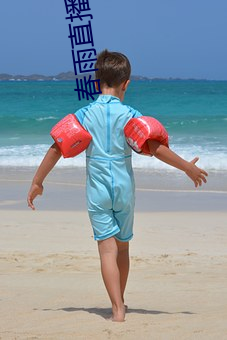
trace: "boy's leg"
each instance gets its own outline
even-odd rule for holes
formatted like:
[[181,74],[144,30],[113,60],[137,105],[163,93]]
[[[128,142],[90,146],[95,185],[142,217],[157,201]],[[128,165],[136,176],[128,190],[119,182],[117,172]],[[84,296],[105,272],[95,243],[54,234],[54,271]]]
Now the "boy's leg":
[[102,241],[98,241],[98,247],[100,256],[101,264],[101,270],[103,279],[112,304],[113,317],[113,321],[124,321],[125,317],[125,307],[123,303],[122,296],[121,287],[120,272],[118,266],[118,248],[117,243],[114,237],[112,237]]
[[117,262],[120,274],[120,278],[121,294],[123,302],[124,302],[124,293],[128,277],[130,261],[129,263],[129,242],[121,242],[117,240],[116,239],[118,249],[118,253]]

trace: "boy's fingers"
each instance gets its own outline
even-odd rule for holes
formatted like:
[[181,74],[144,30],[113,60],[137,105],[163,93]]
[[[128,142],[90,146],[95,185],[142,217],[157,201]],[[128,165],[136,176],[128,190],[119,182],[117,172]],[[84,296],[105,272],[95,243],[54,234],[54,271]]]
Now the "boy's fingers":
[[35,210],[35,206],[32,204],[30,204],[29,207],[33,210]]
[[202,186],[203,181],[205,183],[207,183],[207,180],[205,176],[201,173],[196,179],[194,182],[196,187],[201,186]]
[[202,175],[200,176],[203,182],[206,183],[207,183],[207,178],[206,180],[205,176]]
[[199,157],[195,157],[191,162],[191,163],[195,164],[199,159]]
[[208,174],[205,170],[201,169],[200,168],[201,173],[205,175],[206,176],[208,176]]
[[208,174],[205,170],[201,169],[199,169],[200,171],[200,176],[199,176],[201,180],[205,183],[207,183],[207,180],[205,176],[208,176]]
[[43,191],[43,186],[39,187],[34,189],[33,187],[29,192],[29,193],[27,197],[27,202],[29,207],[33,210],[35,210],[35,207],[33,203],[34,199],[39,195],[42,195]]
[[28,197],[27,202],[29,207],[33,210],[35,210],[35,206],[33,204],[33,199],[30,198],[32,197]]

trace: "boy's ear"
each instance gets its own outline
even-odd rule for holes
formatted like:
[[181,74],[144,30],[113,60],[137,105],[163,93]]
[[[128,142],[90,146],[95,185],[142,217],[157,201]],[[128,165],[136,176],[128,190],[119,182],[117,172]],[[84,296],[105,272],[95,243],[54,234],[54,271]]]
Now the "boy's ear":
[[96,91],[99,91],[99,88],[98,83],[99,82],[95,81],[95,87]]
[[130,82],[130,80],[125,80],[127,81],[123,82],[122,86],[122,90],[125,91],[126,91],[128,86]]

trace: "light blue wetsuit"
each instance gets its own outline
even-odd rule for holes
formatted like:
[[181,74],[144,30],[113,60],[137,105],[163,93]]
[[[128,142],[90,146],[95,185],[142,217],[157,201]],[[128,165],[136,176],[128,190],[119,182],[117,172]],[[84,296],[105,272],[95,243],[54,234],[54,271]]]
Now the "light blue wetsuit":
[[124,134],[124,125],[132,118],[142,116],[139,112],[128,106],[122,104],[119,98],[108,95],[100,95],[96,101],[76,112],[75,115],[79,121],[92,136],[92,140],[86,151],[87,179],[87,201],[89,217],[93,228],[95,240],[102,240],[113,236],[122,241],[127,241],[131,239],[133,235],[132,229],[133,225],[135,194],[134,179],[131,161],[131,150],[126,141]]

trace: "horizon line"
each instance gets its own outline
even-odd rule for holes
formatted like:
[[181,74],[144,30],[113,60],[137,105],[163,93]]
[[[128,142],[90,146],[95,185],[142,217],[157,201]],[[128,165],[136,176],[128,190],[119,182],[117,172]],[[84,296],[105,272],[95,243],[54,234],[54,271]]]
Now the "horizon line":
[[[49,75],[37,73],[26,74],[28,75],[17,73],[18,74],[4,73],[0,73],[0,81],[8,81],[19,80],[20,78],[24,78],[21,80],[31,80],[33,79],[28,79],[33,77],[34,79],[32,80],[54,81],[65,81],[63,80],[73,81],[76,79],[76,75],[73,71],[63,71],[53,75],[51,74]],[[171,76],[167,77],[156,76],[150,77],[152,76],[147,76],[132,74],[130,78],[136,78],[131,80],[176,80],[180,80],[209,81],[227,81],[227,79],[218,79],[206,78],[184,77]],[[79,79],[85,75],[80,74],[78,75]],[[42,78],[48,78],[46,79],[40,79]],[[90,73],[88,74],[92,74],[94,73]]]

